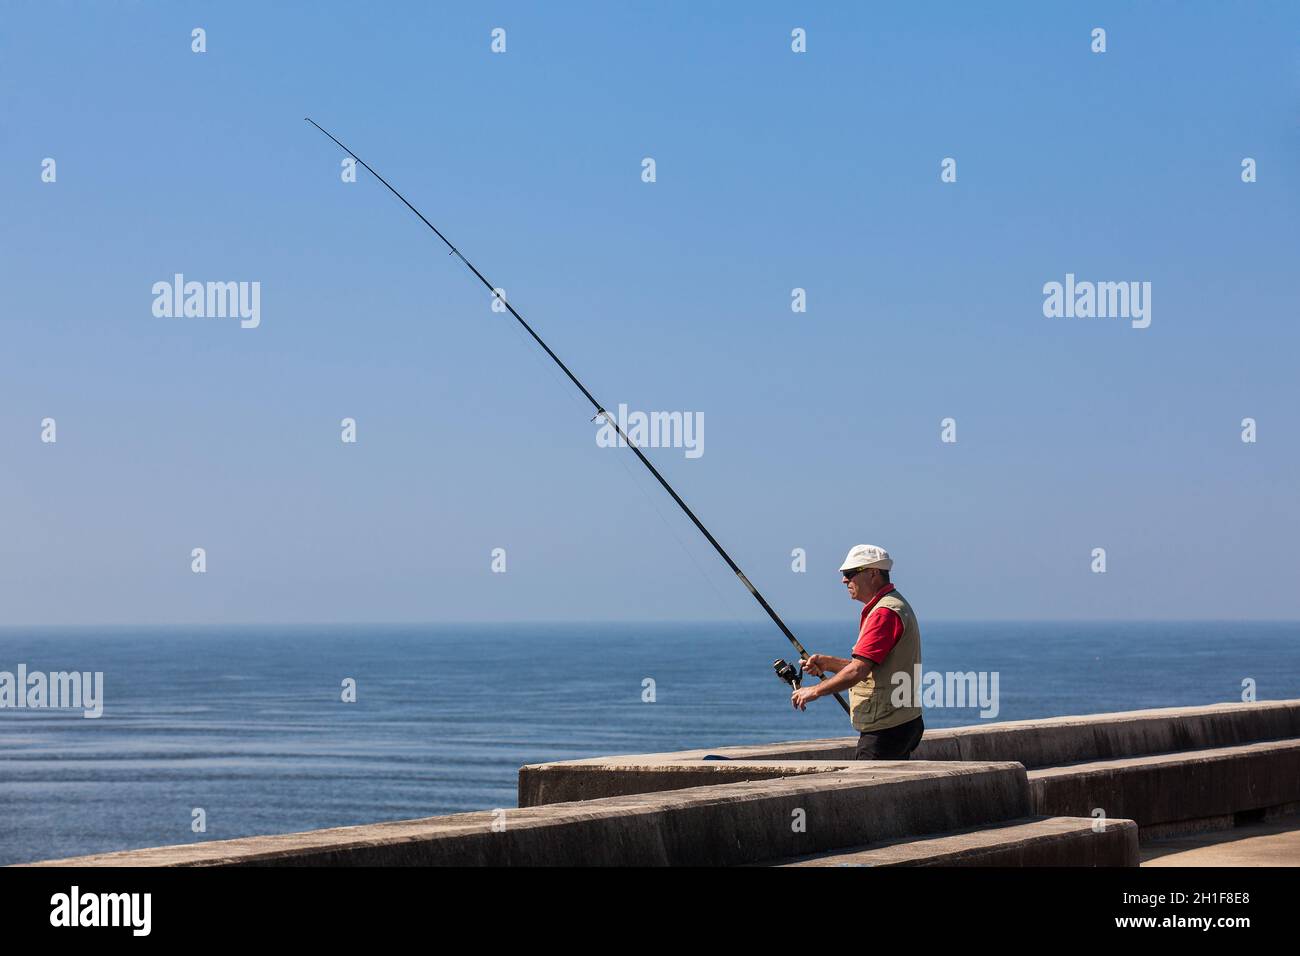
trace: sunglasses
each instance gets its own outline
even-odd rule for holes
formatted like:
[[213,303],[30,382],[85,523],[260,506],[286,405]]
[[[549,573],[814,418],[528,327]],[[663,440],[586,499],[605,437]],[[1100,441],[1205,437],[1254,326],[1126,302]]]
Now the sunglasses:
[[855,576],[869,569],[867,568],[859,568],[841,572],[844,581],[846,582],[850,580]]

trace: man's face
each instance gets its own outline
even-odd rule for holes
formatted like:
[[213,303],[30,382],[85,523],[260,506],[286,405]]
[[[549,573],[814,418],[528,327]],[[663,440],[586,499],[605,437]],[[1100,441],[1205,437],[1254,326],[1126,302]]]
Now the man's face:
[[882,587],[880,570],[873,568],[859,571],[850,577],[851,572],[843,572],[848,593],[851,599],[865,603]]

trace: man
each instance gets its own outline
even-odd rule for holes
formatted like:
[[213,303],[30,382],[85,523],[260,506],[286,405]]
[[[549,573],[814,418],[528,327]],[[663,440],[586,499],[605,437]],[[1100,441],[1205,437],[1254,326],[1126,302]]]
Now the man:
[[850,597],[863,603],[858,640],[851,653],[852,660],[814,653],[803,664],[805,670],[817,677],[830,672],[836,676],[793,692],[791,704],[802,711],[810,701],[849,688],[852,723],[860,734],[856,759],[907,760],[922,738],[924,727],[920,707],[909,700],[906,706],[898,706],[891,700],[895,687],[891,677],[901,671],[911,678],[921,664],[920,631],[912,608],[890,581],[891,557],[883,548],[865,544],[852,547],[840,570]]

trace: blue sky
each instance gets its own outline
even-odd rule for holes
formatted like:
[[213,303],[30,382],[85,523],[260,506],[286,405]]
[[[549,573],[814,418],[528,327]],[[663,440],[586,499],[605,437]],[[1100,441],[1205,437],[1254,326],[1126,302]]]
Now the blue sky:
[[[1297,494],[1297,26],[1294,4],[654,4],[7,4],[0,32],[5,309],[0,367],[0,615],[7,623],[761,619],[761,612],[625,449],[597,448],[589,409],[429,231],[367,175],[341,183],[339,150],[301,119],[310,114],[400,188],[498,286],[606,405],[704,414],[705,454],[649,453],[780,612],[793,619],[852,617],[835,571],[849,545],[870,541],[895,553],[895,579],[924,618],[1297,618]],[[151,285],[180,271],[190,280],[261,282],[261,323],[153,316]],[[1042,285],[1069,274],[1096,281],[1150,281],[1153,321],[1044,318]],[[357,419],[358,443],[340,442],[341,418]],[[207,549],[208,573],[190,573],[192,548]],[[1257,419],[1258,442],[1240,441],[1242,418]],[[1092,28],[1107,29],[1107,52],[1090,52]],[[957,443],[939,441],[943,418],[957,420]],[[807,30],[807,53],[790,51],[792,28]],[[944,157],[957,159],[957,182],[939,181]],[[40,442],[43,418],[57,420],[57,443]],[[207,53],[191,52],[192,28],[207,30]],[[506,29],[506,53],[490,52],[492,28]],[[1242,158],[1257,161],[1258,182],[1241,182]],[[806,549],[808,573],[791,572],[793,548]],[[507,573],[490,572],[495,547],[507,549]],[[790,311],[794,287],[807,289],[807,312]],[[57,182],[41,182],[43,158],[57,160]],[[657,182],[642,182],[642,158],[655,158]],[[1107,573],[1090,571],[1096,547],[1106,548]]]

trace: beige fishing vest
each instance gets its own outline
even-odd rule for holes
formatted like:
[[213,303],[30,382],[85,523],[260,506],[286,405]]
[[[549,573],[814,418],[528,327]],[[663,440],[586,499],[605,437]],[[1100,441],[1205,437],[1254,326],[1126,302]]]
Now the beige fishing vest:
[[886,607],[896,612],[903,624],[903,631],[894,647],[880,664],[874,665],[868,677],[850,689],[851,718],[854,727],[860,732],[885,730],[908,722],[921,715],[919,693],[912,693],[913,698],[905,703],[918,705],[897,707],[890,701],[898,686],[892,680],[894,674],[899,672],[907,674],[907,681],[902,688],[912,691],[913,676],[919,672],[921,661],[920,631],[914,612],[908,603],[896,589],[881,597],[874,607]]

